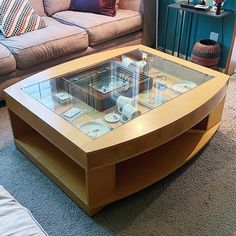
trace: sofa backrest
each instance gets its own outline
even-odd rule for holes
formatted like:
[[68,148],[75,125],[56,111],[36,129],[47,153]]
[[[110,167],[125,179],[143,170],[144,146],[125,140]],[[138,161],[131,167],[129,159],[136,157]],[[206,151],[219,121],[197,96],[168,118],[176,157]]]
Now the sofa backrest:
[[29,2],[37,14],[41,16],[45,16],[46,14],[44,10],[43,0],[29,0]]
[[[71,0],[29,0],[30,3],[35,11],[38,15],[43,16],[47,15],[50,16],[58,12],[68,10],[70,5]],[[142,1],[144,0],[117,0],[118,3],[119,1],[119,8],[124,9],[134,10],[138,11],[142,11]]]
[[46,14],[49,16],[50,16],[58,12],[68,10],[70,5],[71,0],[43,0]]
[[119,8],[124,9],[132,10],[137,11],[142,11],[142,6],[143,0],[119,0]]

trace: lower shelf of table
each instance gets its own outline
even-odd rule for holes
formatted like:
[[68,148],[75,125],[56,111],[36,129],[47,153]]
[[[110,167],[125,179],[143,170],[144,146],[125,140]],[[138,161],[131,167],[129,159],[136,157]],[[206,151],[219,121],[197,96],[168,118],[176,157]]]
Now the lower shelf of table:
[[86,189],[85,176],[85,171],[79,166],[70,159],[67,155],[62,152],[43,137],[39,133],[35,132],[31,132],[17,139],[15,139],[15,143],[18,149],[20,150],[36,165],[49,177],[74,199],[74,200],[80,204],[87,205]]
[[157,181],[162,179],[180,167],[194,156],[211,138],[217,130],[219,126],[219,123],[208,130],[190,130],[165,144],[141,155],[119,163],[114,163],[115,167],[115,186],[114,191],[104,198],[99,200],[91,205],[88,200],[88,186],[86,180],[87,170],[83,169],[66,155],[37,132],[34,130],[22,136],[15,139],[16,146],[48,176],[58,185],[77,203],[89,214],[93,214],[108,204],[123,198],[149,186]]

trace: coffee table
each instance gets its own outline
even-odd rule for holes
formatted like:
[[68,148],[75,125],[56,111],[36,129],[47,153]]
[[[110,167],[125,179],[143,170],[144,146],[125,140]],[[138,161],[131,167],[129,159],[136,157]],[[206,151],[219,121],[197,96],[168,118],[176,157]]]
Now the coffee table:
[[[16,146],[23,153],[90,215],[95,213],[108,204],[130,195],[146,187],[167,176],[196,155],[213,136],[220,124],[229,77],[224,74],[160,52],[142,45],[137,45],[91,55],[68,62],[49,69],[32,76],[6,89],[5,96],[10,118]],[[119,120],[122,116],[124,121]]]

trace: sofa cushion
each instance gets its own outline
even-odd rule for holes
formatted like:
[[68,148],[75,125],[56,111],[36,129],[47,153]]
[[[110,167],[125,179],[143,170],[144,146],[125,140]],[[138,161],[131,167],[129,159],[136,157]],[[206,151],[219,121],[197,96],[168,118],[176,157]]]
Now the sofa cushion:
[[118,9],[119,5],[119,0],[116,0],[115,8]]
[[0,8],[0,29],[4,35],[5,37],[9,37],[23,34],[27,32],[29,32],[46,27],[46,23],[41,19],[39,15],[36,14],[32,7],[27,0],[6,0],[1,3]]
[[46,14],[44,9],[43,0],[28,0],[31,5],[36,13],[40,16],[45,16]]
[[75,25],[85,29],[89,36],[89,41],[90,45],[96,45],[129,33],[131,33],[142,29],[142,16],[140,12],[133,11],[129,10],[118,9],[115,17],[111,17],[107,16],[90,13],[79,12],[69,11],[65,11],[56,13],[53,17],[65,23]]
[[88,1],[80,0],[71,0],[70,8],[69,9],[71,10],[78,11],[95,13],[110,16],[115,16],[116,12],[115,8],[116,0],[86,0]]
[[19,69],[23,69],[28,68],[34,65],[72,53],[82,50],[86,49],[88,46],[88,36],[85,30],[75,26],[65,25],[49,17],[41,17],[47,22],[47,27],[41,30],[32,32],[18,36],[13,37],[9,38],[4,38],[3,35],[0,35],[0,39],[2,43],[11,51],[15,58]]
[[58,12],[68,10],[71,2],[71,0],[43,0],[46,14],[49,16],[50,16]]
[[21,205],[0,185],[0,231],[2,236],[5,235],[13,235],[18,236],[29,235],[42,236],[46,236],[48,235],[43,229],[41,226],[35,219],[29,210]]
[[[130,1],[124,0],[119,0],[119,8],[124,9],[132,10],[137,11],[142,11],[143,5],[143,0],[128,0]],[[146,0],[147,4],[152,4],[151,1],[147,1]]]
[[14,57],[11,53],[6,47],[1,44],[0,45],[0,75],[1,75],[12,72],[16,69],[16,62]]

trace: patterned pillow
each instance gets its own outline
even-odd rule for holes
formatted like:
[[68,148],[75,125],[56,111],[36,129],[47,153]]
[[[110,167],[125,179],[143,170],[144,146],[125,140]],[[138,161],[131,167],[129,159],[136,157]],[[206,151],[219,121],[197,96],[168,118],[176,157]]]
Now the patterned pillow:
[[115,16],[116,14],[115,6],[116,2],[116,0],[71,0],[70,9],[71,10],[78,11],[95,13],[110,16]]
[[39,29],[46,27],[46,22],[41,19],[39,15],[36,14],[31,6],[27,0],[1,0],[0,7],[0,29],[6,38],[7,37],[15,36],[19,35]]

